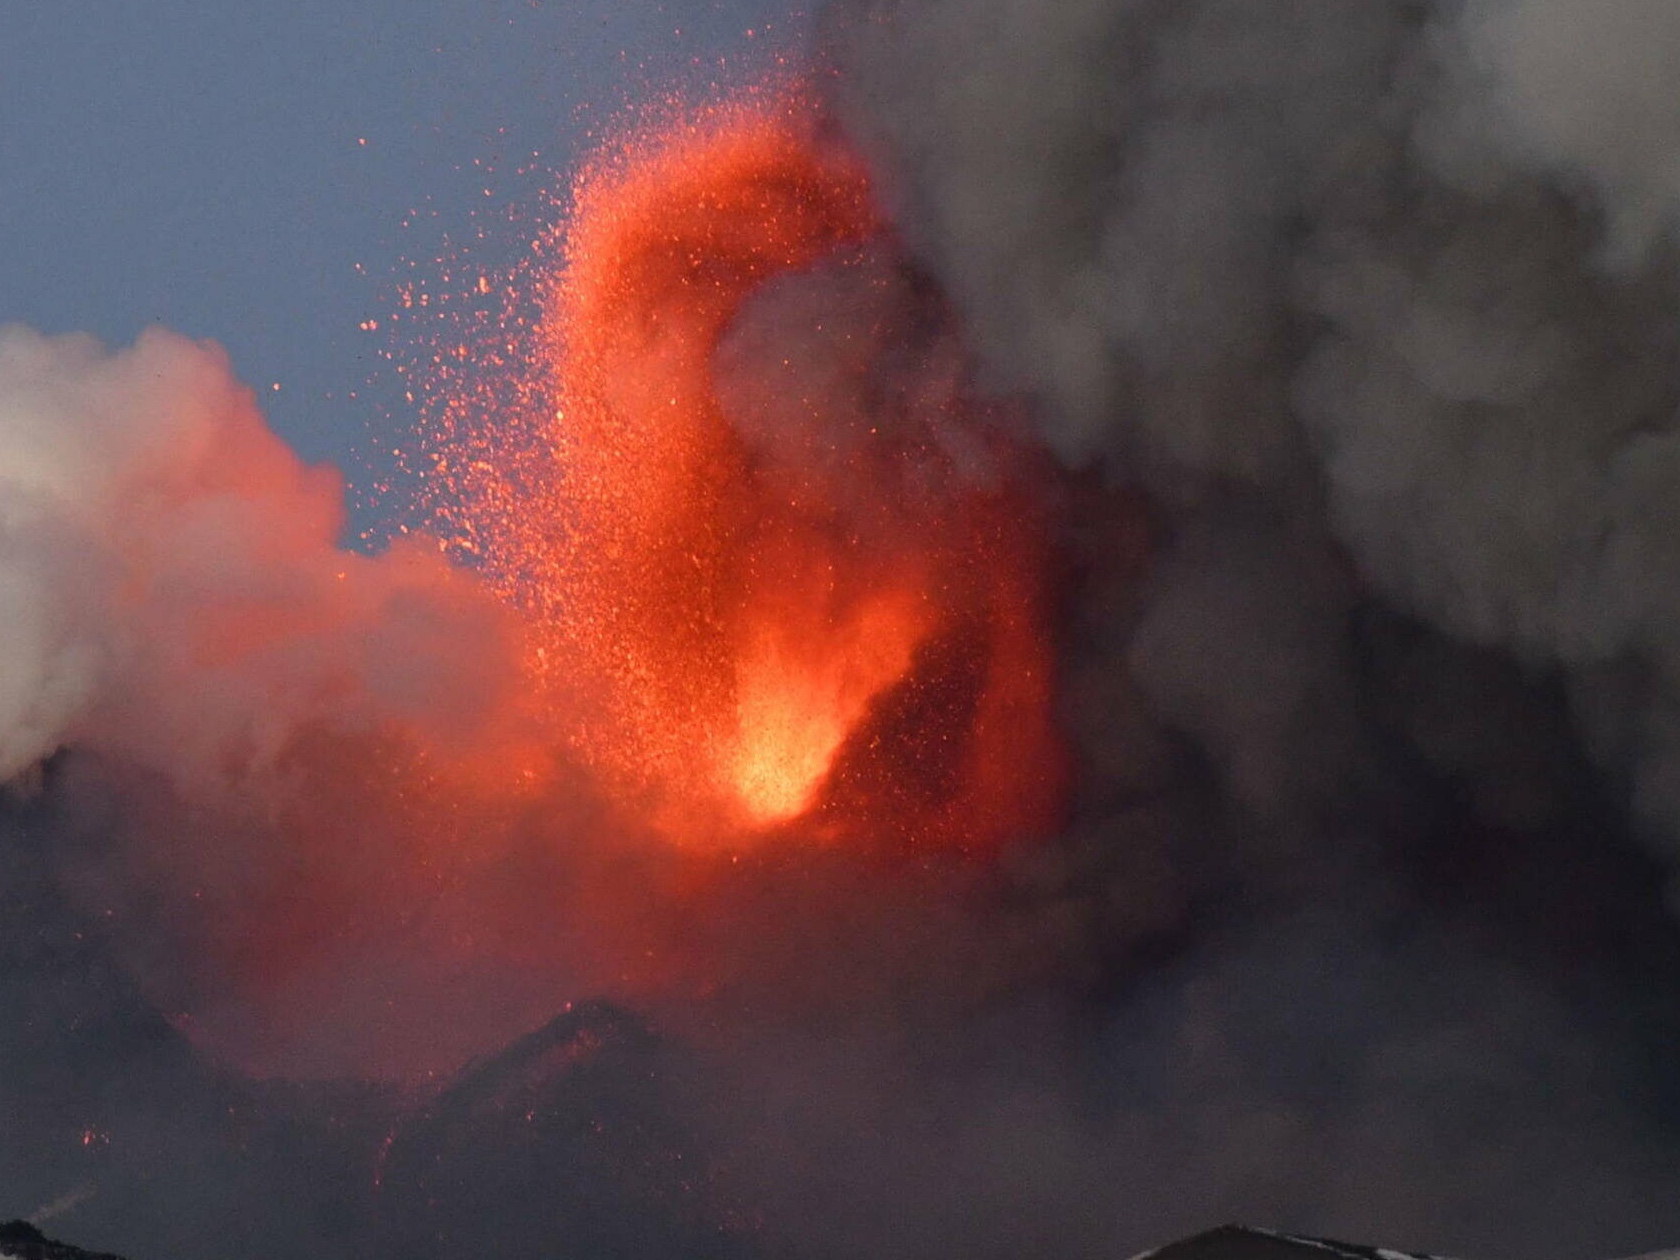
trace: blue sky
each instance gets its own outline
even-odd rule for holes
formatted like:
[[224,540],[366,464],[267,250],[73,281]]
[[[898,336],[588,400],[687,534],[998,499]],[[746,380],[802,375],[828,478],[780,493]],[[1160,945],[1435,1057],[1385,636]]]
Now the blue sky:
[[[783,0],[691,0],[679,4],[502,0],[290,0],[283,4],[173,0],[52,0],[52,4],[8,4],[0,64],[0,322],[21,321],[52,332],[84,330],[121,344],[150,322],[221,342],[281,433],[306,459],[335,461],[357,480],[359,453],[410,420],[380,350],[395,348],[386,318],[407,263],[435,258],[440,238],[489,231],[482,262],[511,262],[526,237],[507,225],[507,212],[563,178],[588,129],[654,88],[714,78],[720,57],[745,68],[767,44],[801,40],[809,20]],[[359,329],[367,318],[382,320],[377,335]],[[538,153],[534,173],[517,174]]]

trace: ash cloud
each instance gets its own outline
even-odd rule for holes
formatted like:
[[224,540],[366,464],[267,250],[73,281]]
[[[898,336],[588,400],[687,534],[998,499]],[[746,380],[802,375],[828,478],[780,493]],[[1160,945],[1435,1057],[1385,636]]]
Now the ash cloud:
[[1601,256],[1614,266],[1636,267],[1672,229],[1680,178],[1673,155],[1680,117],[1668,85],[1668,69],[1680,47],[1680,26],[1669,8],[1646,0],[1596,8],[1554,0],[1469,0],[1448,9],[1434,32],[1437,56],[1446,69],[1451,87],[1433,102],[1419,132],[1420,150],[1451,183],[1483,191],[1524,172],[1547,171],[1596,204],[1607,232]]
[[[1570,673],[1591,747],[1628,786],[1659,850],[1672,852],[1679,827],[1669,726],[1680,614],[1671,606],[1676,382],[1676,260],[1670,239],[1672,102],[1656,69],[1680,29],[1661,5],[1299,3],[1080,4],[1047,17],[1026,4],[884,6],[834,23],[840,111],[881,160],[908,236],[949,288],[998,380],[1041,401],[1045,439],[1066,458],[1145,485],[1194,538],[1233,497],[1268,505],[1275,549],[1304,559],[1323,537],[1340,548],[1365,595],[1425,620],[1449,636]],[[1323,633],[1344,615],[1321,581],[1290,582],[1292,610],[1237,618],[1256,643]],[[1146,634],[1139,665],[1169,681],[1153,697],[1162,711],[1193,730],[1205,719],[1180,713],[1194,660],[1168,674]],[[1223,722],[1223,740],[1258,744],[1288,728],[1260,710]],[[1331,652],[1305,644],[1298,655],[1332,669]],[[1641,682],[1617,688],[1609,681],[1629,669]]]
[[[1550,1091],[1611,1099],[1627,1084],[1593,1085],[1576,1069],[1596,1055],[1638,1071],[1653,1009],[1671,1007],[1672,928],[1656,909],[1679,849],[1672,728],[1675,629],[1671,513],[1680,273],[1670,233],[1672,102],[1656,70],[1678,29],[1668,8],[1557,3],[1192,3],[842,4],[828,14],[833,107],[879,170],[885,198],[915,255],[949,291],[992,388],[1029,396],[1045,444],[1089,482],[1148,501],[1158,542],[1141,587],[1118,599],[1101,589],[1110,537],[1075,507],[1071,532],[1089,573],[1069,647],[1069,706],[1086,766],[1110,765],[1145,746],[1152,805],[1088,798],[1059,888],[1088,904],[1152,871],[1138,917],[1110,911],[1105,931],[1122,975],[1167,940],[1205,959],[1213,906],[1253,929],[1299,901],[1355,906],[1378,922],[1397,898],[1488,999],[1484,1027],[1439,1041],[1440,1079],[1407,1078],[1395,1114],[1429,1115],[1461,1075],[1520,1078],[1502,1046],[1537,1055],[1533,1092],[1503,1102],[1537,1127],[1529,1151],[1599,1229],[1672,1230],[1656,1178],[1615,1208],[1575,1172]],[[1355,1166],[1389,1166],[1396,1200],[1370,1184],[1340,1204],[1285,1189],[1210,1198],[1348,1233],[1403,1235],[1434,1248],[1500,1249],[1453,1207],[1423,1146],[1475,1151],[1461,1177],[1508,1222],[1545,1219],[1551,1208],[1497,1170],[1521,1141],[1457,1124],[1446,1106],[1433,1136],[1377,1132],[1352,1094],[1327,1105],[1315,1137]],[[1609,987],[1556,1009],[1496,1002],[1512,974],[1489,960],[1509,948],[1542,987],[1584,969],[1639,1008],[1635,1041],[1577,1056],[1566,1048]],[[1332,1056],[1406,1060],[1404,1023],[1352,992],[1319,1016],[1345,1041]],[[1602,1165],[1662,1167],[1675,1153],[1673,1130],[1607,1100]],[[1320,938],[1314,948],[1405,970],[1409,947],[1358,934]],[[1315,963],[1259,932],[1252,955],[1307,989]],[[1240,1160],[1211,1138],[1199,1185],[1145,1191],[1193,1201]],[[1255,1145],[1280,1160],[1310,1107],[1282,1104],[1279,1132]],[[1297,1056],[1238,1051],[1243,1073]],[[1536,1231],[1534,1249],[1567,1251],[1560,1234]],[[1158,1027],[1158,1047],[1190,1032]]]

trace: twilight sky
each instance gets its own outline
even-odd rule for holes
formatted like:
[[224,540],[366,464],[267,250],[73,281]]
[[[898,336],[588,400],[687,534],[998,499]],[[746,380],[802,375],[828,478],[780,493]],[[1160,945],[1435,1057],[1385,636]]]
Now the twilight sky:
[[[355,482],[357,455],[374,426],[401,425],[401,398],[377,353],[394,345],[384,320],[409,259],[425,268],[443,232],[460,239],[483,227],[493,235],[484,261],[512,256],[524,236],[506,227],[509,208],[560,182],[586,129],[655,87],[716,77],[720,55],[749,65],[766,32],[777,42],[799,38],[807,21],[784,0],[576,0],[296,0],[282,5],[174,0],[55,0],[49,5],[7,4],[0,74],[0,322],[22,321],[49,332],[84,330],[121,345],[151,322],[224,344],[240,377],[257,389],[273,425],[306,459],[338,462]],[[382,320],[377,334],[357,328],[370,317]],[[534,174],[515,174],[537,152]]]

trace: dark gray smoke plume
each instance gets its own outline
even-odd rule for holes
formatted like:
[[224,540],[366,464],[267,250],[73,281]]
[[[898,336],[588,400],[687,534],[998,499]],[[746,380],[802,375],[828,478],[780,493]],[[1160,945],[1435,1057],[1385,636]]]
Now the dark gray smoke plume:
[[[1207,642],[1175,631],[1184,600],[1200,598],[1199,619],[1251,642],[1272,707],[1231,713],[1213,738],[1229,747],[1288,746],[1291,707],[1324,692],[1333,655],[1299,638],[1325,635],[1347,607],[1333,583],[1303,575],[1269,616],[1239,592],[1188,554],[1191,549],[1280,586],[1232,551],[1268,547],[1322,570],[1328,544],[1348,560],[1364,592],[1465,642],[1507,649],[1528,666],[1566,668],[1590,749],[1629,788],[1659,847],[1680,833],[1671,713],[1680,614],[1673,605],[1676,369],[1673,142],[1678,122],[1663,70],[1680,22],[1664,5],[1527,1],[1446,4],[1230,3],[904,6],[836,22],[843,112],[885,162],[906,231],[956,297],[990,368],[1041,401],[1046,440],[1067,458],[1143,484],[1176,514],[1182,534],[1134,656],[1141,681],[1174,723],[1204,735],[1207,708],[1163,644],[1209,659]],[[1234,499],[1261,503],[1275,521],[1234,548],[1207,547],[1203,519]]]
[[[1328,0],[932,3],[845,6],[829,24],[837,112],[874,159],[909,245],[952,294],[992,387],[1030,396],[1046,443],[1089,479],[1152,502],[1160,545],[1136,599],[1089,593],[1079,608],[1069,701],[1088,766],[1159,765],[1157,739],[1139,738],[1138,698],[1208,777],[1187,788],[1183,764],[1152,787],[1209,803],[1166,823],[1093,779],[1070,896],[1108,889],[1109,949],[1178,915],[1184,1013],[1151,1031],[1134,999],[1164,974],[1140,967],[1111,1011],[1145,1054],[1173,1064],[1163,1110],[1197,1153],[1182,1181],[1145,1155],[1152,1173],[1114,1179],[1117,1220],[1141,1220],[1160,1199],[1447,1248],[1556,1255],[1593,1249],[1573,1228],[1651,1246],[1674,1227],[1672,932],[1655,907],[1671,875],[1629,852],[1630,836],[1668,864],[1680,849],[1675,499],[1680,496],[1680,277],[1674,240],[1676,111],[1668,80],[1680,17],[1670,6],[1537,0],[1435,4]],[[1350,906],[1359,930],[1266,928],[1281,904]],[[1212,1037],[1232,1090],[1190,1085],[1200,1037]],[[1082,526],[1078,542],[1100,576],[1110,536]],[[1588,1012],[1613,1010],[1618,1031],[1595,1045]],[[1240,966],[1211,941],[1255,932]],[[1151,1078],[1116,1059],[1115,1080]]]
[[[1228,1219],[1490,1260],[1587,1260],[1680,1242],[1680,937],[1672,907],[1680,844],[1680,208],[1680,10],[1660,0],[848,0],[827,11],[822,49],[834,120],[869,157],[908,251],[827,262],[759,293],[718,351],[719,396],[755,456],[841,486],[877,424],[979,481],[999,473],[942,403],[977,383],[1055,459],[1062,716],[1078,764],[1068,826],[987,866],[859,861],[818,848],[752,853],[696,907],[667,893],[683,874],[571,782],[511,805],[384,788],[392,741],[472,744],[506,679],[486,645],[509,631],[479,591],[413,546],[376,561],[335,551],[330,496],[272,442],[213,354],[161,336],[113,359],[85,343],[0,334],[0,770],[20,772],[0,809],[0,1216],[36,1213],[67,1238],[149,1259],[498,1256],[1119,1257]],[[206,999],[250,1060],[342,1064],[383,1005],[410,1005],[393,1027],[456,1055],[442,1077],[389,1084],[258,1081],[191,1048],[189,1012]],[[241,946],[236,985],[191,948],[279,904],[289,933]],[[484,961],[444,982],[413,944],[461,941]],[[387,873],[416,835],[474,862]],[[274,1049],[246,1017],[252,975],[285,1016]],[[309,946],[307,980],[268,975],[263,950]],[[662,989],[636,978],[691,956],[705,961]],[[920,465],[894,465],[918,505]],[[533,979],[532,953],[566,959]]]

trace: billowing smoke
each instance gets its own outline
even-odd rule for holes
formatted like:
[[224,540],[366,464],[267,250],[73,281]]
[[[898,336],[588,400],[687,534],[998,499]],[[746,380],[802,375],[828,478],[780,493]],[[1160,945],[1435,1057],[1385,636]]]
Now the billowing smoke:
[[0,506],[5,524],[6,654],[0,729],[0,774],[15,775],[66,742],[136,763],[197,798],[269,776],[308,727],[343,733],[396,727],[430,742],[466,747],[479,737],[506,659],[504,614],[449,570],[432,548],[404,542],[376,561],[339,549],[343,494],[335,472],[305,467],[267,428],[249,391],[234,381],[219,349],[148,331],[132,349],[110,354],[85,337],[47,338],[14,326],[0,333]]
[[[610,203],[562,332],[506,341],[554,355],[510,391],[531,414],[469,416],[434,449],[437,478],[496,505],[448,549],[413,534],[374,557],[340,549],[340,486],[281,446],[215,350],[155,332],[123,352],[13,329],[0,337],[0,773],[14,780],[0,814],[1,1173],[0,1210],[46,1212],[88,1242],[148,1255],[1116,1256],[1228,1219],[1491,1258],[1631,1254],[1680,1237],[1680,930],[1664,901],[1680,857],[1680,294],[1672,64],[1680,18],[1656,0],[1277,0],[846,0],[826,13],[811,118],[748,110],[749,127],[587,186]],[[773,684],[817,663],[845,718],[788,785],[775,761],[822,707],[805,694],[748,734],[744,683],[711,672],[742,641]],[[1042,729],[1049,654],[1068,792]]]
[[[7,637],[4,743],[9,774],[39,779],[39,762],[59,749],[47,803],[58,812],[51,858],[61,888],[81,912],[104,924],[145,993],[214,1050],[275,1067],[335,1072],[349,1062],[403,1066],[480,1047],[482,1034],[427,1030],[436,1002],[403,989],[438,990],[437,968],[411,962],[462,929],[439,908],[439,890],[467,882],[474,863],[506,847],[471,839],[506,825],[543,764],[526,752],[531,735],[517,703],[519,630],[503,605],[444,560],[436,543],[403,538],[375,558],[340,548],[344,508],[337,474],[305,467],[270,431],[219,350],[156,331],[114,354],[83,338],[50,338],[11,328],[0,335],[0,388]],[[523,1012],[499,1027],[504,1037],[529,1021]],[[393,1028],[374,1031],[389,1007]]]
[[[1678,616],[1669,598],[1676,402],[1672,144],[1677,119],[1661,67],[1680,27],[1666,8],[1493,1],[1463,5],[1325,4],[1080,4],[1047,19],[1027,6],[908,6],[888,20],[842,22],[842,102],[887,161],[907,229],[957,297],[990,366],[1041,401],[1046,439],[1068,459],[1141,481],[1177,516],[1182,532],[1134,651],[1139,677],[1168,716],[1205,739],[1207,701],[1191,693],[1197,663],[1170,660],[1172,644],[1207,659],[1208,645],[1173,622],[1190,586],[1200,585],[1202,635],[1235,635],[1230,653],[1256,649],[1272,706],[1215,723],[1225,744],[1272,742],[1280,770],[1302,764],[1289,740],[1303,713],[1334,721],[1335,644],[1349,605],[1330,550],[1344,556],[1363,592],[1466,643],[1501,648],[1529,667],[1566,666],[1589,748],[1631,788],[1664,847],[1678,831],[1670,732]],[[1249,504],[1236,548],[1201,541],[1234,500]],[[1276,592],[1270,612],[1240,594],[1251,583]],[[1238,559],[1243,548],[1276,552],[1272,562]],[[934,60],[947,74],[910,73]]]

